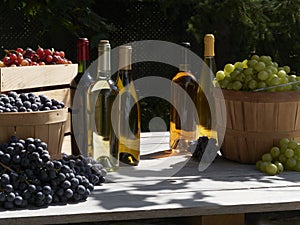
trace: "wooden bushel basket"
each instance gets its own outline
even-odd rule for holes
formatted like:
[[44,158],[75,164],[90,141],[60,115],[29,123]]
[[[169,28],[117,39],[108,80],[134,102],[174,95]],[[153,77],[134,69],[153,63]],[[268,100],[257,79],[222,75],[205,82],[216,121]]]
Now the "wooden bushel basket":
[[8,141],[11,136],[14,135],[21,139],[25,139],[29,137],[38,138],[47,143],[48,145],[48,150],[52,159],[61,159],[61,149],[63,141],[66,121],[68,117],[67,107],[62,109],[45,111],[29,112],[4,113],[0,113],[0,143],[4,143]]
[[[218,135],[224,135],[224,139],[221,148],[222,154],[225,158],[243,163],[254,163],[260,159],[263,154],[269,152],[272,146],[278,145],[281,138],[286,138],[300,140],[300,91],[288,92],[249,92],[222,90],[223,96],[216,94],[214,96],[216,109],[221,111],[216,119]],[[226,109],[221,109],[220,104],[225,101]],[[219,124],[226,118],[226,127]]]

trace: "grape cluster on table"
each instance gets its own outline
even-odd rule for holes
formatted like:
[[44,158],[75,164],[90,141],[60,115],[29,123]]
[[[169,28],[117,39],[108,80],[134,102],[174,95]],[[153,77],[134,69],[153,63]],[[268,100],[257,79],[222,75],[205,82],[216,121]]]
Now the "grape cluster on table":
[[[195,142],[190,145],[189,150],[190,151],[192,152],[192,158],[201,161],[202,158],[204,153],[206,150],[211,151],[215,151],[217,152],[219,150],[216,139],[212,138],[208,138],[207,136],[200,136]],[[210,147],[209,148],[209,149],[206,148]],[[208,145],[209,143],[209,147]]]
[[55,64],[72,64],[72,62],[65,57],[65,52],[63,51],[57,51],[53,49],[43,49],[42,47],[38,47],[36,51],[35,52],[32,48],[28,48],[24,50],[22,48],[18,48],[14,50],[5,50],[6,54],[0,61],[0,67],[26,66],[48,65]]
[[38,207],[50,205],[52,203],[65,203],[85,201],[93,190],[95,185],[100,185],[105,181],[106,171],[101,165],[95,161],[86,158],[82,156],[71,156],[65,155],[59,160],[51,160],[50,154],[47,150],[47,144],[41,140],[36,138],[19,139],[13,135],[8,143],[0,144],[0,206],[6,209],[19,208],[24,208],[30,205]]
[[[284,66],[280,67],[277,62],[272,61],[272,57],[263,55],[262,56],[254,55],[250,59],[246,59],[242,62],[237,62],[233,64],[229,63],[224,66],[224,69],[217,72],[215,80],[220,87],[224,89],[240,91],[252,91],[257,89],[270,88],[265,90],[272,92],[277,91],[289,91],[300,90],[300,82],[298,82],[300,78],[294,74],[292,74],[289,66]],[[292,84],[286,84],[292,82]]]
[[286,170],[292,171],[296,171],[300,172],[300,144],[298,141],[294,140],[290,140],[287,138],[281,138],[279,146],[276,146],[272,147],[268,153],[263,154],[261,160],[257,161],[256,166],[257,169],[269,175],[273,175],[278,174]]
[[0,112],[25,112],[40,111],[55,110],[60,109],[65,107],[64,103],[54,99],[51,99],[46,96],[42,94],[38,95],[36,95],[32,93],[24,93],[18,94],[13,91],[11,91],[7,93],[9,94],[0,94]]

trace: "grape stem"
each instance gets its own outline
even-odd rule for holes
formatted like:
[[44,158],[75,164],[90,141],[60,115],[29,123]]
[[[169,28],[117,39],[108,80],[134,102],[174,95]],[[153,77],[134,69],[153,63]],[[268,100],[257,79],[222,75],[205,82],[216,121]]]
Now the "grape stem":
[[12,169],[1,162],[0,161],[0,165],[4,168],[12,172],[16,172],[13,170]]
[[284,86],[292,84],[295,84],[300,82],[300,80],[296,81],[290,82],[284,84],[280,84],[273,86],[266,87],[262,88],[254,89],[253,92],[265,91],[266,90],[272,89],[278,87]]

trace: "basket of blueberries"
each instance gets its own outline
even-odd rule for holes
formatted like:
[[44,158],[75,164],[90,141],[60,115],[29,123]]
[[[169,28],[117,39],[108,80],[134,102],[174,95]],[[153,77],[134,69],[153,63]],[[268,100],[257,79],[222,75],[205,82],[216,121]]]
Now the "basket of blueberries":
[[0,94],[0,143],[5,143],[12,136],[16,136],[19,138],[24,138],[31,137],[40,139],[48,143],[48,148],[51,158],[56,159],[61,158],[61,149],[63,141],[66,123],[68,116],[68,111],[63,102],[58,101],[54,99],[51,99],[44,95],[36,95],[33,93],[23,93],[19,94],[13,91],[11,91],[6,94]]

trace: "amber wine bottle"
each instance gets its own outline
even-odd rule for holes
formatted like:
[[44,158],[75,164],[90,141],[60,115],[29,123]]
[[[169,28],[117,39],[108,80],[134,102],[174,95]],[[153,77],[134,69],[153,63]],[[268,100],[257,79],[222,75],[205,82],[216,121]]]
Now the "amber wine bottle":
[[90,75],[87,69],[89,65],[89,40],[86,38],[79,38],[77,42],[78,69],[78,74],[73,80],[71,84],[71,89],[73,96],[76,91],[76,102],[72,107],[72,114],[71,119],[72,117],[71,136],[71,146],[73,155],[77,155],[82,154],[86,156],[88,149],[88,140],[87,136],[88,132],[87,127],[88,122],[87,119],[87,101],[86,92],[88,88],[93,81],[93,79]]
[[198,113],[197,115],[197,97],[198,83],[196,79],[190,70],[190,66],[188,61],[188,49],[190,49],[190,43],[185,41],[182,45],[181,62],[183,63],[179,65],[179,70],[177,74],[173,77],[171,84],[171,92],[170,123],[170,148],[174,151],[187,151],[190,142],[197,140]]
[[208,68],[203,69],[200,78],[200,88],[198,89],[199,111],[199,121],[200,121],[198,130],[199,132],[199,136],[206,136],[210,137],[215,136],[214,132],[212,130],[212,120],[211,107],[214,107],[212,102],[210,107],[208,99],[203,90],[204,87],[208,91],[205,93],[212,95],[211,85],[212,79],[215,75],[216,71],[216,65],[215,58],[214,45],[215,39],[213,34],[206,34],[204,38],[204,61]]
[[91,84],[88,90],[88,113],[89,117],[88,119],[89,123],[88,132],[88,150],[89,156],[98,161],[102,164],[107,171],[115,171],[118,167],[118,153],[117,149],[111,149],[110,146],[111,125],[111,107],[117,93],[117,89],[112,80],[111,79],[111,72],[110,57],[111,48],[110,44],[108,40],[100,40],[98,47],[98,57],[97,76],[95,82]]
[[133,82],[132,73],[132,47],[127,45],[119,46],[119,68],[116,82],[119,91],[119,95],[117,96],[119,108],[118,121],[118,134],[119,142],[118,146],[119,150],[119,158],[120,162],[130,165],[138,165],[140,158],[140,107],[135,89]]

